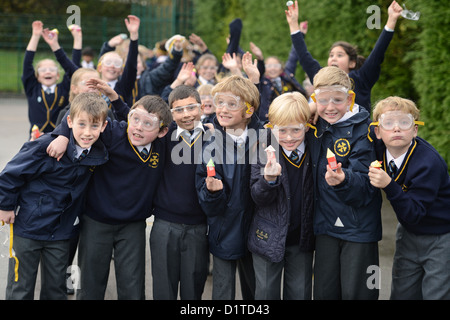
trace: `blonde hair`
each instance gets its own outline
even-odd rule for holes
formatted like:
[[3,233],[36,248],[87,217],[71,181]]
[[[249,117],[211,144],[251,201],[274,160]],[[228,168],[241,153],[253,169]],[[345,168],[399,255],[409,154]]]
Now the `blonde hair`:
[[98,62],[97,69],[97,71],[99,71],[99,67],[102,65],[103,61],[107,55],[117,55],[121,60],[122,58],[122,68],[124,67],[125,61],[121,55],[120,56],[119,52],[114,51],[110,51],[105,53],[100,57],[100,58]]
[[76,116],[85,111],[93,122],[99,122],[104,123],[107,117],[108,111],[108,107],[105,101],[98,93],[91,92],[87,92],[78,94],[73,100],[70,105],[70,117],[73,121]]
[[[73,74],[71,78],[71,85],[77,86],[80,82],[83,76],[84,75],[88,73],[94,73],[98,75],[99,77],[99,72],[91,68],[78,68]],[[69,102],[73,101],[76,95],[71,88],[69,95]]]
[[213,85],[209,84],[203,84],[198,87],[197,86],[197,90],[201,96],[204,95],[211,95],[212,89],[213,89]]
[[306,123],[311,115],[309,105],[305,97],[301,93],[297,92],[293,92],[289,93],[285,93],[281,95],[274,99],[269,108],[268,115],[269,122],[273,125],[284,126],[291,124],[294,122],[301,123]]
[[39,61],[38,61],[35,67],[35,75],[37,79],[39,76],[38,70],[42,64],[43,62],[47,62],[48,61],[53,62],[55,66],[58,70],[57,69],[57,74],[59,74],[59,69],[58,65],[54,60],[50,59],[43,59]]
[[211,94],[213,96],[218,92],[230,92],[235,95],[240,97],[243,101],[248,103],[253,108],[255,113],[259,107],[260,99],[259,91],[255,85],[249,79],[234,75],[227,77],[223,78],[220,82],[213,87]]
[[350,90],[352,88],[351,81],[347,73],[339,68],[334,66],[328,66],[330,67],[325,67],[319,70],[319,72],[314,76],[313,83],[315,89],[320,87],[327,86],[340,85],[345,87]]
[[378,122],[380,115],[388,111],[400,111],[411,114],[414,118],[415,121],[419,120],[420,110],[416,106],[414,102],[408,99],[403,98],[396,96],[392,96],[384,99],[378,102],[375,107],[373,111],[373,120]]

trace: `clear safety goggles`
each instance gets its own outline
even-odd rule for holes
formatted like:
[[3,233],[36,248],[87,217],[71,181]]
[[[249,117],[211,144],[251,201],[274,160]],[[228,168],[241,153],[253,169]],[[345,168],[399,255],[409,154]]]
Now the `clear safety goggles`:
[[382,114],[379,119],[378,125],[384,129],[390,131],[397,127],[401,130],[407,130],[413,127],[414,124],[423,125],[424,123],[420,121],[415,121],[413,115],[399,111],[394,111],[392,112],[387,112]]
[[107,67],[111,67],[112,66],[116,68],[121,68],[123,65],[123,61],[120,59],[104,59],[106,60],[102,61],[102,64]]
[[155,115],[139,111],[135,109],[128,114],[128,124],[134,127],[138,127],[140,124],[144,131],[152,131],[160,128],[164,125],[162,121]]
[[182,106],[171,109],[171,112],[177,114],[184,114],[184,112],[193,112],[196,110],[200,110],[201,104],[199,103],[195,103],[197,104],[192,104],[184,106]]
[[282,67],[282,65],[278,63],[273,63],[275,64],[265,64],[265,68],[268,69],[281,69]]
[[57,67],[41,67],[37,69],[38,73],[55,72],[59,71]]
[[229,110],[231,111],[235,111],[240,109],[244,106],[240,103],[240,97],[232,94],[224,93],[216,93],[213,98],[213,104],[216,108],[221,109],[225,107]]
[[303,139],[305,134],[305,124],[300,123],[297,125],[285,126],[281,126],[273,125],[273,129],[272,130],[274,134],[278,139],[280,141],[294,141]]
[[350,111],[352,111],[355,99],[355,95],[353,91],[343,86],[339,85],[330,86],[322,87],[318,89],[314,90],[314,92],[311,96],[311,99],[318,104],[325,106],[329,105],[330,102],[336,105],[341,105],[346,103],[348,96],[352,93],[352,101],[350,107]]

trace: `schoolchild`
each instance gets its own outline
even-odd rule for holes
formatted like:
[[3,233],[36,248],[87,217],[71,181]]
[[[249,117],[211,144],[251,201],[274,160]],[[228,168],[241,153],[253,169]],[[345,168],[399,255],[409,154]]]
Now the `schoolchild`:
[[[315,90],[313,96],[317,105],[317,112],[319,116],[316,127],[309,125],[314,129],[307,132],[307,144],[311,151],[311,159],[313,166],[314,189],[315,199],[314,232],[316,236],[314,274],[314,299],[378,299],[379,289],[367,285],[369,266],[379,266],[378,242],[381,238],[381,198],[380,191],[371,185],[367,174],[369,166],[375,156],[375,150],[367,137],[369,113],[363,108],[353,103],[355,94],[351,89],[351,81],[346,72],[339,68],[333,66],[323,68],[317,73],[313,81]],[[327,158],[333,159],[329,151],[334,154],[338,167],[333,170],[328,163]]]
[[59,161],[47,156],[46,148],[53,139],[53,135],[47,134],[34,141],[25,143],[20,151],[6,166],[0,175],[0,220],[14,225],[13,236],[13,248],[19,264],[10,258],[6,295],[6,299],[33,299],[39,264],[41,269],[41,299],[66,299],[66,272],[68,264],[70,239],[77,235],[79,227],[79,217],[87,185],[97,166],[104,164],[108,159],[108,154],[104,145],[97,139],[106,126],[107,108],[106,103],[96,93],[82,93],[73,100],[70,114],[67,119],[70,128],[68,149]]
[[[146,220],[151,214],[152,204],[162,173],[166,155],[164,143],[161,139],[167,132],[172,119],[168,106],[159,96],[146,96],[137,101],[128,114],[129,109],[112,89],[103,80],[91,79],[90,84],[109,97],[119,114],[128,115],[128,123],[124,121],[114,121],[107,126],[101,138],[111,157],[102,170],[96,171],[87,189],[86,207],[81,220],[78,261],[81,269],[80,288],[77,292],[77,299],[86,300],[103,300],[107,285],[112,254],[114,253],[118,299],[145,300],[145,237]],[[66,135],[64,122],[52,133]],[[49,151],[50,156],[58,156],[53,151]]]
[[[352,82],[352,89],[356,94],[356,98],[355,102],[360,106],[371,112],[371,90],[379,78],[381,67],[385,53],[393,37],[395,28],[397,21],[401,14],[403,8],[394,0],[388,8],[388,20],[381,34],[370,55],[365,59],[357,54],[356,48],[347,42],[341,41],[334,43],[330,50],[327,65],[339,67],[348,74]],[[298,2],[295,0],[295,4],[289,7],[285,12],[287,21],[289,25],[291,34],[291,39],[296,51],[301,65],[310,79],[314,79],[315,74],[322,68],[317,60],[314,59],[308,51],[304,39],[304,35],[300,30],[298,22]]]
[[375,127],[374,131],[378,140],[377,157],[381,162],[383,170],[373,167],[369,170],[370,181],[373,186],[383,189],[393,208],[399,222],[396,235],[396,244],[392,272],[391,299],[414,300],[424,299],[439,300],[450,300],[450,275],[448,269],[450,258],[450,178],[447,165],[433,146],[418,136],[418,125],[424,125],[419,119],[420,112],[413,101],[396,96],[383,99],[375,106],[373,116]]
[[[213,122],[214,126],[214,134],[209,141],[204,142],[202,163],[197,165],[196,180],[196,186],[201,207],[207,216],[209,247],[213,257],[213,280],[212,299],[235,299],[235,283],[236,267],[238,267],[244,299],[254,299],[254,273],[250,254],[247,248],[247,240],[249,227],[254,208],[250,193],[250,158],[254,153],[261,124],[255,113],[259,105],[259,93],[257,87],[248,79],[238,76],[231,76],[225,78],[212,89],[213,100],[216,110],[216,117]],[[215,176],[207,176],[207,170],[206,166],[211,159],[215,166]]]
[[[129,102],[133,100],[133,90],[135,89],[135,85],[137,74],[138,44],[140,20],[137,16],[132,15],[128,15],[124,21],[129,34],[130,41],[129,45],[128,54],[125,61],[120,54],[114,51],[107,52],[101,56],[98,62],[97,70],[100,74],[102,80],[106,81],[118,94],[122,100],[131,105],[133,105]],[[103,96],[110,109],[112,106],[111,102],[107,96]]]
[[212,123],[213,120],[215,116],[215,108],[212,101],[212,97],[211,92],[213,87],[214,86],[210,84],[206,84],[204,85],[200,85],[197,89],[200,95],[203,107],[203,114],[201,118],[202,123]]
[[257,164],[252,164],[251,177],[251,194],[256,206],[249,234],[248,246],[252,254],[256,280],[255,299],[259,300],[264,299],[274,300],[281,299],[281,288],[283,288],[283,299],[288,300],[311,299],[312,293],[312,267],[314,244],[313,219],[313,182],[310,157],[310,153],[304,141],[305,135],[308,128],[306,124],[310,117],[310,110],[306,98],[299,92],[281,94],[272,103],[269,109],[269,126],[273,127],[271,139],[266,143],[275,148],[260,159]]
[[[43,28],[43,23],[35,20],[32,24],[32,35],[26,49],[23,65],[22,81],[27,99],[28,105],[28,116],[30,124],[30,132],[33,125],[37,125],[40,132],[51,132],[55,127],[55,123],[60,110],[67,105],[70,87],[70,79],[72,74],[78,67],[71,61],[67,57],[64,51],[60,46],[58,42],[58,34]],[[33,66],[33,61],[41,35],[47,43],[48,43],[61,67],[64,69],[65,73],[62,81],[58,83],[60,76],[58,67],[54,60],[48,59],[40,60],[36,65],[36,70]]]
[[200,300],[202,295],[208,271],[207,264],[209,256],[206,219],[205,214],[200,206],[195,186],[195,177],[196,163],[201,154],[205,131],[200,119],[203,107],[197,90],[193,86],[179,85],[169,94],[169,103],[174,121],[165,137],[167,142],[166,161],[163,175],[154,200],[153,210],[154,220],[150,237],[150,246],[153,281],[153,299],[177,300],[178,294],[178,287],[181,300]]

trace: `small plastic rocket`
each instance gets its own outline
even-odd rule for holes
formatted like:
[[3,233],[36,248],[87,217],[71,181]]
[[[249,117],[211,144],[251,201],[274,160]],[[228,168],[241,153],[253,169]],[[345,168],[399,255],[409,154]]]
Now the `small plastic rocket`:
[[212,159],[210,159],[206,166],[207,168],[207,176],[210,177],[210,176],[214,177],[216,173],[215,172],[215,165]]
[[328,163],[330,167],[332,170],[336,170],[338,168],[337,163],[335,156],[335,155],[328,147],[327,150],[327,156]]
[[33,139],[35,139],[39,138],[41,134],[37,125],[33,125],[32,129],[32,133]]
[[376,161],[373,161],[370,165],[370,167],[381,169],[382,165],[381,166],[382,161],[374,160]]

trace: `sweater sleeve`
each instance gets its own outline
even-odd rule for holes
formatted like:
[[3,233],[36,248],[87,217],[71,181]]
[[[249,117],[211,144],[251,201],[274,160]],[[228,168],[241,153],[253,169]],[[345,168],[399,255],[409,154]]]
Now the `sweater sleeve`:
[[306,44],[304,40],[304,36],[302,32],[298,32],[291,35],[291,39],[298,57],[300,63],[303,69],[307,74],[312,84],[315,75],[321,68],[321,67],[318,61],[314,59],[307,49]]
[[[442,183],[443,179],[448,179],[448,173],[444,165],[437,158],[431,157],[426,159],[428,161],[415,162],[414,170],[415,176],[410,179],[410,183],[405,191],[402,188],[398,183],[393,180],[383,189],[395,212],[400,223],[412,225],[419,224],[426,215],[428,209],[433,203],[437,199],[439,188]],[[408,170],[412,170],[411,163]]]
[[33,89],[38,83],[37,79],[35,75],[35,71],[33,67],[33,62],[35,54],[35,52],[33,51],[28,51],[28,49],[25,53],[23,64],[23,70],[21,79],[24,87],[25,92],[27,96],[31,96],[32,95],[32,91]]
[[384,29],[383,30],[372,51],[365,61],[361,68],[353,72],[358,74],[360,78],[359,82],[363,84],[370,89],[375,85],[379,78],[381,70],[381,65],[384,60],[385,53],[393,37],[394,32],[388,31]]

